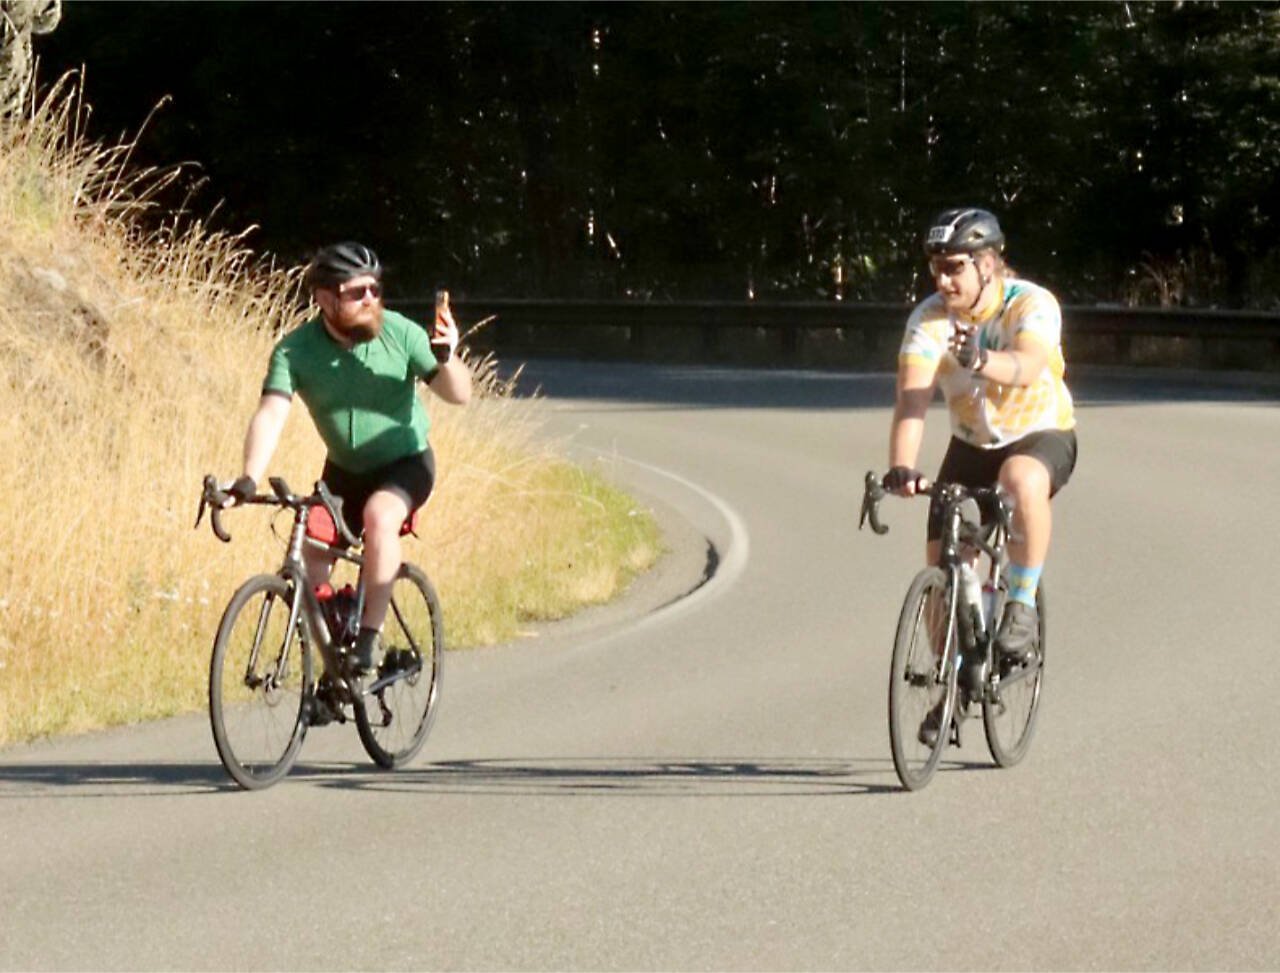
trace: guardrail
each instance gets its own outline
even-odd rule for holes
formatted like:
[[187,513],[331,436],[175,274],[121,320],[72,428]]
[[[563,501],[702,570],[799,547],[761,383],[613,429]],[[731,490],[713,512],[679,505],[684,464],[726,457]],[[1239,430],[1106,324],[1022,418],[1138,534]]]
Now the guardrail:
[[[453,302],[462,329],[489,316],[494,319],[466,340],[471,347],[503,356],[566,356],[601,359],[650,360],[841,368],[894,368],[908,305],[828,302],[739,302],[705,301],[659,302],[464,298]],[[1065,352],[1070,362],[1280,371],[1280,313],[1086,306],[1063,307]],[[394,300],[391,305],[425,323],[433,313],[433,299]]]

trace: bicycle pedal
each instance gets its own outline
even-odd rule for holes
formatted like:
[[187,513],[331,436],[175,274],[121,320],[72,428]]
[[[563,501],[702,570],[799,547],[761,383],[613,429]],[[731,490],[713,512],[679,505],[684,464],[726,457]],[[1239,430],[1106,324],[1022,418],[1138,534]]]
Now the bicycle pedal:
[[305,722],[307,726],[317,727],[326,725],[334,720],[331,708],[323,701],[313,696],[306,700]]

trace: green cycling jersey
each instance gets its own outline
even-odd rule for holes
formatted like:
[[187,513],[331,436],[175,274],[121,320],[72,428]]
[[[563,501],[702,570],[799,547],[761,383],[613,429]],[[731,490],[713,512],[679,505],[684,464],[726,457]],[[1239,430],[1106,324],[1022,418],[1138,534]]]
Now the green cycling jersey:
[[418,380],[430,381],[439,369],[426,330],[407,317],[386,309],[378,337],[347,349],[331,336],[319,318],[310,320],[280,340],[273,350],[262,390],[264,394],[299,395],[306,404],[333,464],[351,473],[363,473],[427,449],[429,419],[416,387]]

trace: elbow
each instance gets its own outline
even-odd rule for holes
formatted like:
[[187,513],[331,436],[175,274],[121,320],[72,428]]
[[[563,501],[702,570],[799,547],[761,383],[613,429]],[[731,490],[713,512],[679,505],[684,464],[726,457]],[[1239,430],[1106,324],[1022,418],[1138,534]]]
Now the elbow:
[[1047,355],[1022,352],[1014,352],[1013,361],[1015,371],[1011,385],[1025,387],[1033,385],[1039,381],[1048,365]]
[[448,402],[455,405],[465,405],[471,400],[473,387],[469,373],[461,377],[451,376],[452,380],[444,384],[442,388],[438,389],[437,393]]

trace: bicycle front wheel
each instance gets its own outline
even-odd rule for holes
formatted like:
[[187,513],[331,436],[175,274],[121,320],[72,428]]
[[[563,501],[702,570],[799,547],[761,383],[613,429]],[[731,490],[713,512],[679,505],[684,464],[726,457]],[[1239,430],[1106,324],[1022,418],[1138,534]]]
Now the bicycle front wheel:
[[305,733],[304,702],[311,690],[311,658],[297,626],[289,626],[292,589],[279,575],[260,575],[249,579],[231,598],[217,630],[210,668],[209,701],[212,732],[219,757],[232,778],[245,789],[259,789],[272,785],[288,773],[297,757]]
[[996,764],[1002,767],[1010,767],[1021,761],[1028,751],[1035,728],[1041,692],[1045,657],[1045,604],[1044,587],[1042,582],[1035,597],[1038,619],[1034,660],[1026,665],[1000,666],[1001,679],[985,695],[983,710],[984,729],[990,752]]
[[374,762],[385,769],[401,766],[416,756],[424,744],[434,718],[439,693],[444,646],[443,622],[437,594],[424,573],[416,566],[405,563],[393,585],[390,606],[383,628],[384,658],[359,705],[355,707],[356,726],[362,743]]
[[910,586],[900,615],[893,651],[888,699],[890,738],[894,765],[902,785],[910,790],[922,789],[930,780],[951,737],[951,722],[956,696],[958,643],[951,596],[945,572],[936,566],[921,570]]

